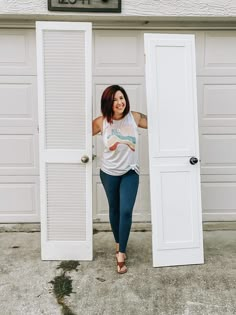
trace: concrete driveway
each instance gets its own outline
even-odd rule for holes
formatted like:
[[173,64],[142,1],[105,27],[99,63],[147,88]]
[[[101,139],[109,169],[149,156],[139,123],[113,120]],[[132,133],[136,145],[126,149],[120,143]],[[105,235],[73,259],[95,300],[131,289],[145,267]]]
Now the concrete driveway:
[[[152,268],[151,237],[151,231],[135,231],[131,233],[128,249],[127,273],[123,275],[116,274],[116,267],[113,237],[110,231],[97,231],[94,235],[94,260],[90,262],[81,262],[74,270],[66,271],[58,268],[60,261],[40,261],[40,234],[37,228],[35,232],[18,232],[1,230],[0,237],[0,315],[57,315],[61,314],[72,315],[131,314],[190,315],[229,315],[236,314],[236,230],[210,230],[204,231],[204,241],[205,265],[157,268]],[[55,278],[63,275],[68,279],[68,286],[71,285],[73,293],[56,299],[55,292]]]

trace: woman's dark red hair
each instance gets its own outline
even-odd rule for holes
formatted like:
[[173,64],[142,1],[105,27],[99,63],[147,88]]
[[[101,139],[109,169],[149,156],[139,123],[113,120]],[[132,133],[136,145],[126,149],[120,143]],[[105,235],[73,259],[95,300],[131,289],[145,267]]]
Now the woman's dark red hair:
[[127,93],[126,92],[121,86],[117,85],[112,85],[108,87],[107,87],[104,91],[101,98],[101,111],[104,118],[106,118],[109,123],[112,123],[112,118],[114,113],[113,110],[113,105],[115,93],[118,91],[121,91],[124,96],[126,102],[126,106],[124,110],[122,118],[123,117],[125,117],[128,113],[130,110],[130,105]]

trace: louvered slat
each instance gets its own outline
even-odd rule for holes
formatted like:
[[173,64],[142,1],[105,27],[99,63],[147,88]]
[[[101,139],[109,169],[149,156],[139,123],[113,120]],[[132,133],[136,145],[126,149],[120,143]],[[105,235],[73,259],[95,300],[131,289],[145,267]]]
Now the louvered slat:
[[84,149],[86,136],[85,132],[86,128],[85,124],[86,120],[85,105],[84,107],[85,97],[85,66],[84,62],[85,56],[85,40],[84,31],[69,32],[65,31],[51,31],[44,31],[44,60],[45,100],[45,137],[47,149]]
[[85,168],[83,165],[71,164],[61,164],[47,164],[47,189],[48,193],[47,204],[48,209],[47,214],[47,218],[48,240],[59,241],[59,240],[82,241],[86,241],[86,196],[85,173]]

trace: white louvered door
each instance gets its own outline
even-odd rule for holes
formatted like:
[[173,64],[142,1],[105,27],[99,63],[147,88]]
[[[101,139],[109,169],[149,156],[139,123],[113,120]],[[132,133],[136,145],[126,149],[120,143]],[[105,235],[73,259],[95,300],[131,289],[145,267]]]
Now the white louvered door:
[[36,22],[37,51],[39,116],[40,152],[40,181],[41,209],[41,244],[43,260],[92,260],[92,139],[91,122],[92,118],[91,85],[91,23],[47,22]]

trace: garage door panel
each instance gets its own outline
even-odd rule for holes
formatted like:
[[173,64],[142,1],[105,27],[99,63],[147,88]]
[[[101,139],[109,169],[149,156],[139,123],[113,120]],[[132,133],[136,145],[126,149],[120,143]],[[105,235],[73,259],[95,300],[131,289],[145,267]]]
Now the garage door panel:
[[202,201],[204,209],[203,214],[205,220],[221,220],[226,221],[231,219],[236,216],[236,182],[227,183],[221,182],[212,183],[210,182],[203,182],[202,185]]
[[0,134],[0,145],[1,149],[0,162],[0,175],[38,175],[38,137],[31,134],[23,134],[19,135],[13,134]]
[[35,38],[35,34],[34,30],[6,29],[2,29],[0,32],[0,75],[36,75],[36,61]]
[[37,176],[10,176],[0,176],[0,222],[38,222],[40,218],[39,217],[39,180]]
[[236,174],[236,134],[226,134],[202,133],[200,143],[201,151],[201,174]]
[[0,100],[1,98],[0,107],[0,126],[16,127],[21,126],[37,126],[37,105],[36,78],[32,76],[0,76]]
[[[140,176],[140,180],[137,198],[134,208],[133,216],[133,220],[137,222],[146,221],[150,220],[150,204],[149,181],[149,176]],[[94,220],[97,221],[107,222],[109,219],[108,215],[109,211],[108,204],[104,189],[100,180],[99,176],[94,176],[93,181],[93,205],[94,203],[93,216]]]
[[197,44],[199,51],[199,55],[198,53],[199,61],[198,59],[199,66],[197,74],[202,75],[217,75],[215,76],[224,75],[236,75],[236,31],[229,30],[231,31],[208,31],[202,32],[200,36],[197,37]]
[[94,49],[96,50],[96,54],[94,54],[94,75],[110,75],[112,76],[117,75],[143,75],[144,71],[144,58],[143,37],[140,32],[132,31],[110,31],[102,30],[94,31]]
[[149,175],[144,175],[140,176],[138,193],[135,205],[133,214],[134,220],[139,222],[143,221],[147,221],[151,220],[150,207],[150,190],[149,179]]
[[[108,215],[108,202],[105,194],[104,189],[99,176],[94,176],[93,181],[93,206],[94,204],[93,213],[93,217],[95,221],[107,221],[109,220]],[[98,197],[99,195],[99,199]]]
[[38,125],[37,104],[36,63],[35,36],[35,31],[28,29],[1,29],[0,32],[0,135],[0,145],[1,149],[0,162],[0,222],[39,222],[39,202],[38,193],[39,187],[38,183],[39,179],[38,160]]
[[199,77],[198,80],[198,95],[199,117],[199,122],[200,126],[224,126],[224,127],[236,125],[236,108],[235,104],[236,94],[236,77]]
[[236,182],[236,174],[214,174],[208,175],[206,174],[202,174],[201,177],[201,182],[204,183],[209,183],[222,182],[226,182],[230,183]]
[[93,138],[93,154],[95,154],[95,157],[93,163],[93,176],[94,174],[98,175],[100,171],[101,161],[102,154],[103,150],[103,143],[102,136],[103,135],[99,134],[97,136]]

